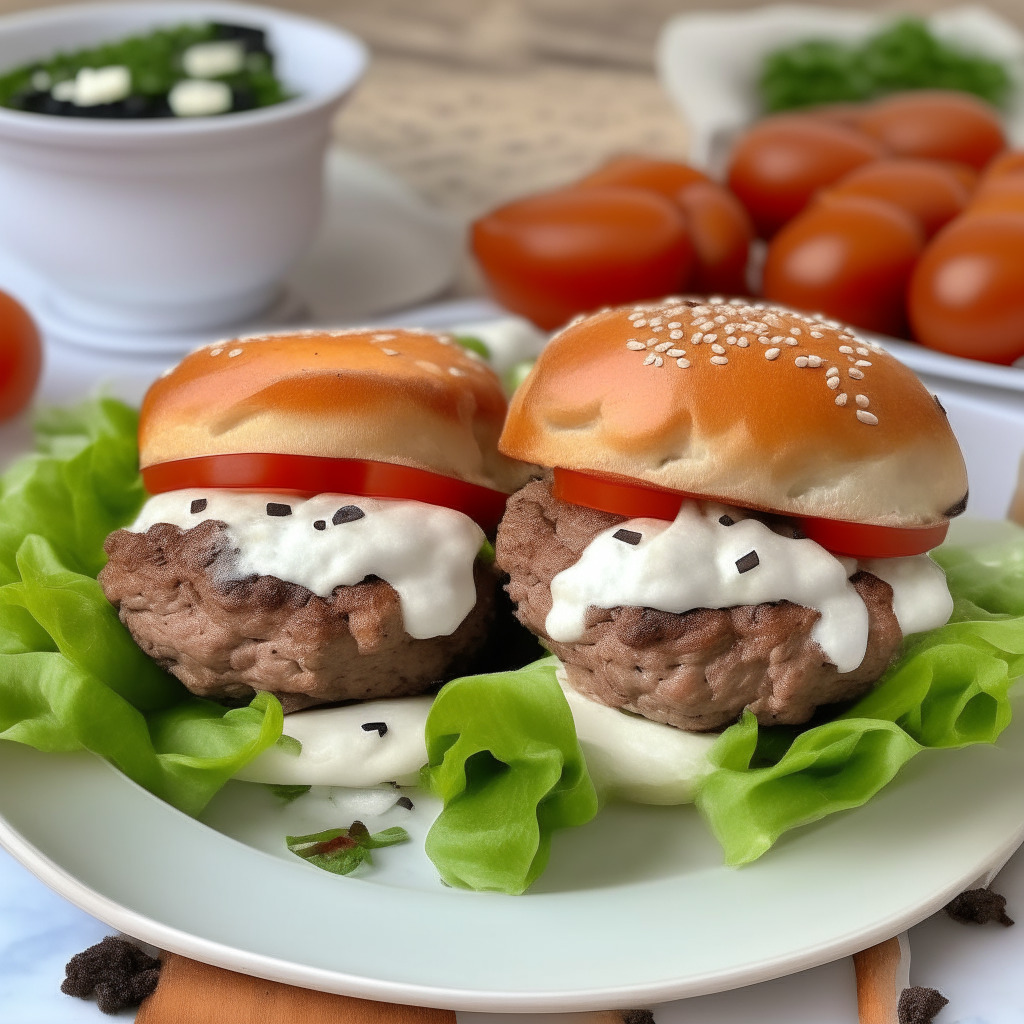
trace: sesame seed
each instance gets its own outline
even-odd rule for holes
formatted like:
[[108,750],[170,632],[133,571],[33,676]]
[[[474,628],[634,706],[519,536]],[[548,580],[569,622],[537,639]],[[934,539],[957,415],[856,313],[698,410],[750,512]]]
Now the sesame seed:
[[646,350],[646,345],[642,342],[638,341],[633,338],[626,342],[626,348],[635,351]]
[[718,324],[724,324],[728,321],[728,317],[724,315],[719,315],[714,318],[714,322]]
[[724,347],[718,344],[712,344],[712,351],[717,355],[724,355],[726,351]]
[[229,358],[237,357],[243,353],[243,349],[239,348],[230,350],[228,354]]
[[699,332],[691,336],[690,341],[694,344],[700,344],[703,339],[703,333]]
[[808,365],[814,368],[820,367],[822,363],[821,357],[814,355],[808,356]]
[[840,378],[837,376],[833,376],[831,377],[826,377],[826,383],[829,388],[833,390],[837,389],[840,385]]
[[396,351],[391,349],[385,348],[381,348],[380,351],[389,356],[396,356],[400,354]]
[[629,314],[628,319],[632,321],[643,317],[643,313],[639,312],[634,312]]
[[846,405],[848,400],[848,395],[845,393],[840,393],[835,400],[835,404],[841,407]]
[[672,358],[677,358],[685,355],[685,349],[671,348],[667,350],[667,355]]
[[706,334],[703,339],[705,343],[711,343],[717,341],[717,334],[712,333],[710,334]]
[[394,339],[395,335],[390,333],[382,333],[373,335],[373,341],[388,341]]
[[738,339],[737,345],[742,348],[749,347],[749,339],[745,336],[743,336]]
[[853,349],[847,345],[840,345],[839,348],[839,352],[848,355],[853,353]]
[[648,354],[644,361],[644,365],[652,365],[656,367],[661,367],[663,364],[663,360],[661,356],[652,352]]
[[730,345],[736,345],[736,340],[735,338],[730,336],[726,340],[727,344]]
[[638,327],[642,327],[647,325],[647,320],[642,318],[634,321],[633,326]]
[[796,335],[798,336],[802,334],[802,328],[793,327],[788,331],[792,335]]
[[851,378],[859,380],[864,379],[864,375],[863,371],[851,367],[848,370],[849,375]]
[[807,367],[809,362],[808,357],[800,356],[795,359],[795,365],[799,367],[803,368]]
[[454,367],[450,367],[448,371],[450,375],[458,377],[462,377],[467,376],[466,372],[458,368]]
[[878,421],[877,417],[873,415],[873,414],[862,409],[857,409],[856,416],[859,421],[868,425],[877,425]]
[[223,352],[223,348],[217,348],[211,349],[210,354],[212,356],[218,356]]
[[678,358],[676,361],[676,365],[680,368],[684,369],[690,367],[690,361],[685,358]]
[[667,341],[659,344],[655,346],[654,351],[657,352],[664,352],[673,347],[673,343],[671,341]]
[[654,332],[661,332],[664,328],[660,326],[651,326],[650,329]]
[[711,357],[710,362],[716,365],[724,365],[728,364],[728,358],[723,355],[715,355]]
[[866,366],[871,366],[872,364],[870,361],[862,359],[856,361],[855,365],[859,367]]
[[663,321],[663,317],[657,317],[649,320],[648,322],[651,327],[656,327],[661,325]]
[[837,366],[830,366],[826,372],[826,377],[830,378],[834,377],[838,378],[840,372]]
[[682,327],[681,322],[673,321],[667,325],[670,330],[677,330]]
[[765,358],[769,360],[774,360],[778,358],[782,351],[778,348],[769,348],[765,353]]
[[824,337],[823,333],[818,331],[810,331],[810,337],[819,339]]
[[865,395],[859,394],[855,396],[856,404],[862,408],[867,408],[870,403],[870,401]]
[[862,356],[866,356],[870,354],[870,350],[866,348],[862,347],[857,347],[855,351],[858,354]]
[[790,346],[797,346],[799,343],[796,338],[790,338],[788,337],[783,339],[785,343]]
[[724,332],[728,335],[733,334],[737,330],[739,325],[733,324],[727,324],[724,328]]

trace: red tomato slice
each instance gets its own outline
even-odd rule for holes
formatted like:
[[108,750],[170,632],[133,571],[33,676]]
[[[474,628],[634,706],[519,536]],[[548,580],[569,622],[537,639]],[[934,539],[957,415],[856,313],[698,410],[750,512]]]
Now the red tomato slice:
[[[555,467],[552,494],[563,501],[633,518],[675,519],[685,498],[730,501],[713,497],[647,487],[625,479],[591,474]],[[902,529],[820,518],[792,516],[788,513],[779,513],[800,520],[801,527],[806,536],[834,553],[860,558],[902,557],[924,553],[941,544],[948,530],[948,522],[931,527]]]
[[145,486],[150,495],[175,490],[213,488],[266,491],[311,495],[330,492],[385,498],[414,500],[449,508],[469,516],[488,534],[495,529],[504,512],[507,494],[416,468],[365,460],[268,453],[245,453],[207,456],[156,464],[141,470]]

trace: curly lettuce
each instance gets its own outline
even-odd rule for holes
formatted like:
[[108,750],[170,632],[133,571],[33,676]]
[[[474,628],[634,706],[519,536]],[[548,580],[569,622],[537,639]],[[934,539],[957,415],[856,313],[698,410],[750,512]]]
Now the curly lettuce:
[[49,751],[91,750],[109,761],[137,783],[188,814],[197,815],[224,782],[280,737],[283,718],[279,701],[266,694],[258,695],[248,707],[230,710],[192,695],[137,647],[95,579],[106,560],[102,543],[109,533],[133,520],[146,497],[138,470],[137,413],[118,401],[103,399],[45,413],[37,422],[37,451],[15,463],[0,479],[0,738]]
[[1024,673],[1024,531],[1013,540],[978,548],[945,546],[932,554],[944,568],[955,605],[949,625],[906,638],[901,655],[874,689],[836,719],[804,729],[759,727],[751,713],[723,733],[710,755],[717,767],[701,785],[696,804],[733,865],[748,863],[763,855],[785,831],[865,803],[896,776],[901,767],[924,748],[954,748],[995,741],[1011,720],[1009,690],[1012,682]]
[[571,712],[555,676],[557,660],[550,656],[517,671],[463,677],[444,686],[431,708],[425,728],[429,763],[424,770],[424,781],[444,802],[444,808],[427,835],[425,850],[446,883],[455,887],[520,894],[541,874],[549,858],[552,832],[585,823],[598,812],[598,799],[577,739]]

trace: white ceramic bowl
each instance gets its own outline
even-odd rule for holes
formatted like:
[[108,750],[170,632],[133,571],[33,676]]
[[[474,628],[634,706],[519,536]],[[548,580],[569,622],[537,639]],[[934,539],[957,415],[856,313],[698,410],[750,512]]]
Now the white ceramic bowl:
[[0,245],[39,274],[50,286],[49,302],[65,317],[119,332],[168,332],[220,327],[258,314],[273,302],[282,276],[310,242],[321,210],[323,162],[333,113],[366,67],[366,50],[356,38],[329,25],[284,11],[221,0],[160,0],[143,3],[105,3],[46,9],[0,18],[0,71],[56,53],[188,21],[225,21],[265,28],[279,76],[296,98],[268,108],[204,118],[141,120],[91,120],[0,110]]

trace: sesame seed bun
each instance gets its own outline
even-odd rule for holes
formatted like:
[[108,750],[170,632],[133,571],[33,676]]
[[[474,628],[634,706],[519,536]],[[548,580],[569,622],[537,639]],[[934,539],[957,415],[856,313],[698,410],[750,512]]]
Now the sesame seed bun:
[[507,407],[498,378],[484,363],[447,336],[408,330],[363,330],[307,331],[218,342],[197,350],[151,387],[142,404],[139,432],[141,468],[194,457],[237,453],[272,453],[369,460],[413,467],[509,493],[525,482],[526,468],[499,454],[495,448]]
[[513,399],[498,449],[511,457],[552,467],[619,475],[660,488],[719,498],[740,506],[898,528],[936,525],[959,512],[968,487],[963,459],[941,406],[908,369],[877,346],[835,323],[764,305],[747,306],[675,299],[603,311],[570,324],[550,343]]

